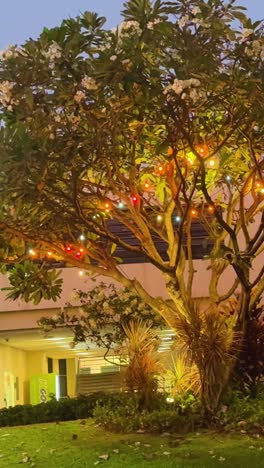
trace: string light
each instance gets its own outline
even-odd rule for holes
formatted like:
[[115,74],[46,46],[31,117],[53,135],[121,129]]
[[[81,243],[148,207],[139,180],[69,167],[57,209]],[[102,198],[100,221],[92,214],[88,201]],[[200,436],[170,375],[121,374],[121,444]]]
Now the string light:
[[29,253],[31,256],[35,256],[36,254],[36,253],[33,249],[29,249]]
[[215,159],[210,159],[209,161],[209,165],[210,167],[214,167],[216,163]]
[[79,258],[82,256],[82,253],[79,251],[76,252],[76,257]]
[[118,208],[121,209],[125,208],[124,207],[124,203],[123,202],[119,202],[118,204]]
[[149,182],[145,182],[144,187],[147,191],[150,187],[150,186]]
[[196,217],[198,214],[197,210],[195,209],[191,209],[191,215],[194,217]]
[[198,145],[196,148],[197,153],[201,156],[203,157],[207,157],[206,156],[208,152],[208,148],[207,145],[203,144],[204,145]]
[[84,276],[84,271],[81,270],[78,272],[79,276]]
[[131,200],[133,205],[135,206],[139,201],[139,198],[135,195],[133,196],[132,196]]
[[83,250],[85,249],[81,248],[78,250],[82,253],[85,251]]
[[105,204],[105,211],[108,213],[110,210],[110,205],[107,201]]
[[157,215],[157,218],[156,218],[158,222],[161,222],[163,219],[162,215]]
[[214,210],[214,206],[210,205],[208,208],[208,210],[210,213],[214,213],[215,209]]
[[67,253],[71,253],[73,250],[72,246],[66,246],[65,250],[66,250]]
[[165,166],[161,164],[159,164],[157,168],[157,171],[159,175],[164,175],[165,171]]
[[82,233],[79,237],[80,242],[81,241],[85,241],[85,235],[83,234]]
[[175,221],[176,223],[180,223],[181,222],[181,218],[178,214],[176,217],[175,215]]
[[50,251],[48,251],[47,254],[50,258],[52,256],[52,252]]
[[232,179],[233,178],[229,175],[227,175],[226,178],[225,178],[227,182],[230,182]]

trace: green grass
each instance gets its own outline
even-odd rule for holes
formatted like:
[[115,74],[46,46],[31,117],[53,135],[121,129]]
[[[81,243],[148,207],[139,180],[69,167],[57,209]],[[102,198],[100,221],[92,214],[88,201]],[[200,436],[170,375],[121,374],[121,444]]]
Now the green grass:
[[[0,468],[35,466],[37,468],[61,468],[65,467],[84,468],[97,466],[109,468],[128,468],[132,467],[145,468],[149,467],[180,468],[213,468],[222,466],[228,468],[259,468],[264,467],[264,439],[250,437],[245,434],[234,436],[212,433],[191,434],[186,436],[155,436],[144,434],[113,434],[95,426],[90,419],[84,426],[78,421],[55,424],[46,424],[0,429]],[[108,454],[109,458],[106,462],[98,457],[104,454]]]

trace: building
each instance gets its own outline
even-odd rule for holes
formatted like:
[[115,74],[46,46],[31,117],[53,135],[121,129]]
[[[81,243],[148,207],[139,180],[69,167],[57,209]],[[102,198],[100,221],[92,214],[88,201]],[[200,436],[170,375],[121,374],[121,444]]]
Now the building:
[[[64,286],[61,298],[56,304],[43,300],[38,307],[18,301],[14,302],[5,301],[4,291],[0,293],[0,407],[32,402],[45,401],[49,393],[54,393],[56,397],[68,396],[72,397],[79,393],[89,392],[102,389],[114,390],[120,387],[120,373],[115,371],[119,368],[106,362],[103,358],[103,351],[95,348],[88,350],[83,343],[72,349],[69,344],[72,340],[70,332],[63,329],[53,331],[45,338],[38,327],[37,322],[42,316],[52,316],[63,306],[70,301],[73,289],[87,289],[95,285],[83,276],[79,276],[77,268],[63,268],[62,273],[64,280]],[[153,265],[144,262],[144,259],[137,259],[133,264],[133,258],[129,258],[120,267],[129,277],[138,279],[151,295],[166,297],[166,291],[165,284],[160,272]],[[209,281],[208,261],[199,259],[204,255],[202,236],[196,240],[195,268],[197,272],[195,276],[193,287],[193,296],[199,298],[207,298]],[[234,275],[230,266],[226,271],[221,281],[221,287],[223,291],[228,290]],[[164,334],[163,348],[169,345],[170,332]],[[50,392],[46,379],[48,374],[52,374],[53,381]],[[32,394],[44,389],[46,393],[33,398]],[[2,277],[2,286],[7,285],[8,281],[7,277]],[[98,281],[111,282],[105,278],[99,278]],[[260,266],[263,258],[257,260]],[[30,394],[30,381],[31,383],[31,397]]]

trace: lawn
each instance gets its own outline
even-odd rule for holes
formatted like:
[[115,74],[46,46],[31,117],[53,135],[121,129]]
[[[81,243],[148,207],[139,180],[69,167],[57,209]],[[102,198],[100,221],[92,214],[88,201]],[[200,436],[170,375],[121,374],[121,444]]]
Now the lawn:
[[90,419],[87,423],[78,421],[57,424],[53,423],[20,427],[4,428],[0,429],[0,467],[4,468],[24,466],[40,468],[61,468],[65,467],[84,468],[97,466],[109,468],[122,467],[154,468],[162,466],[168,468],[214,468],[220,466],[228,468],[259,468],[264,467],[264,438],[250,437],[245,434],[230,436],[214,433],[198,433],[185,436],[170,435],[156,436],[144,434],[132,434],[124,435],[109,433],[96,426]]

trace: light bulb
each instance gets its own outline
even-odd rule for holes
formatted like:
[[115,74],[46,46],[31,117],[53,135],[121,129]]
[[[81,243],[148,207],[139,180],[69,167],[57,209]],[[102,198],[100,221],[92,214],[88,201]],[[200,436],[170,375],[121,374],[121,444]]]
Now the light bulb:
[[84,272],[81,270],[78,272],[79,276],[84,276]]
[[84,234],[81,234],[79,237],[80,242],[81,241],[85,241],[85,237]]
[[157,217],[157,221],[160,222],[161,222],[163,218],[162,215],[158,215]]
[[35,256],[36,254],[36,253],[33,249],[29,249],[29,253],[31,256]]
[[52,256],[52,252],[50,251],[48,251],[47,254],[50,258]]
[[177,215],[176,217],[175,215],[175,220],[178,224],[181,220],[181,217]]
[[118,208],[121,209],[125,208],[124,207],[124,203],[123,202],[119,202],[118,204]]
[[229,175],[226,176],[226,181],[230,182],[232,179],[233,178]]
[[215,161],[216,160],[212,159],[209,161],[209,165],[210,167],[214,167],[215,165]]

